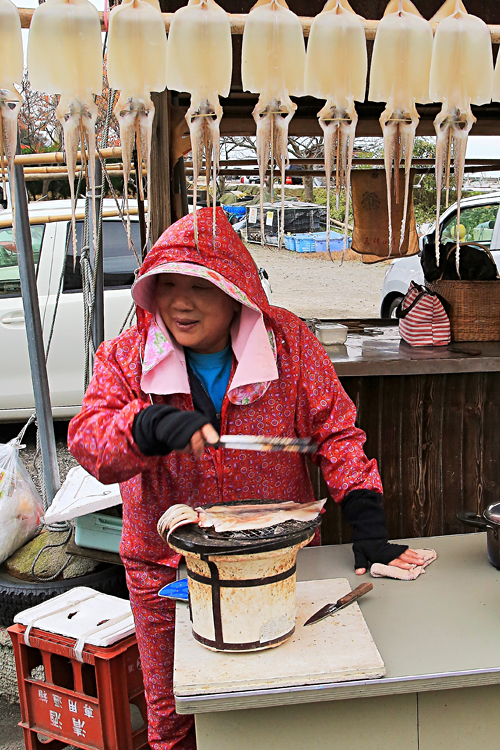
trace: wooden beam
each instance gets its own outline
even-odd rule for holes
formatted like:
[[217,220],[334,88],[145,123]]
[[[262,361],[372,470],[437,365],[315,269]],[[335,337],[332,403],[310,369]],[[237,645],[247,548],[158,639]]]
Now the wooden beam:
[[[232,14],[228,13],[231,27],[231,34],[242,36],[247,14]],[[366,40],[374,40],[379,21],[375,20],[362,19],[365,29]],[[27,8],[19,8],[19,12],[22,28],[29,28],[31,23],[31,19],[35,9]],[[500,44],[500,25],[488,25],[491,35],[493,44]],[[310,28],[314,17],[309,17],[299,16],[303,28],[304,36],[309,36]],[[162,14],[167,32],[169,31],[170,26],[174,13],[164,13]],[[100,11],[101,28],[104,30],[104,13]],[[434,23],[431,25],[434,32],[438,24]]]

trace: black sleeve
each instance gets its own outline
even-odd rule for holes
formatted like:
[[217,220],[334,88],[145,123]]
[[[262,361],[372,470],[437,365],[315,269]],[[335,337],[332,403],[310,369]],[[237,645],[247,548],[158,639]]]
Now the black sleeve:
[[206,416],[197,411],[183,411],[172,406],[152,405],[142,410],[135,416],[132,428],[132,434],[135,442],[142,453],[147,456],[164,456],[175,450],[181,450],[185,448],[194,434],[209,421]]
[[382,495],[372,490],[355,490],[346,495],[341,504],[342,512],[347,523],[352,526],[353,532],[352,537],[355,562],[355,568],[366,568],[373,563],[379,563],[388,564],[408,549],[408,545],[394,544],[389,544],[387,532],[385,515],[382,504]]

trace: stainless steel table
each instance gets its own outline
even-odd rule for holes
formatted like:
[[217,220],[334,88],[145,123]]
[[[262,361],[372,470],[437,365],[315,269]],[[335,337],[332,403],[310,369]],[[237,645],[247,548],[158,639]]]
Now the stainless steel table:
[[[435,548],[439,559],[415,582],[373,579],[374,591],[361,602],[361,608],[387,669],[386,677],[381,679],[268,690],[175,698],[178,713],[195,713],[198,750],[302,750],[306,748],[360,750],[472,750],[497,738],[500,728],[500,574],[487,561],[485,533],[408,540],[414,546]],[[361,580],[354,575],[350,545],[303,549],[298,555],[298,580],[308,580],[347,577],[353,587]]]

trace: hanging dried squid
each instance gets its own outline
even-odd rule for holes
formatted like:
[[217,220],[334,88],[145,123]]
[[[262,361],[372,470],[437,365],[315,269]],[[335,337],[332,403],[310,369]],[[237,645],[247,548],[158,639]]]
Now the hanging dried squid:
[[137,181],[139,196],[144,201],[143,184],[141,176],[143,162],[145,166],[148,202],[148,213],[146,225],[146,245],[150,235],[150,156],[154,115],[155,111],[149,92],[162,92],[166,86],[167,37],[158,0],[124,0],[120,5],[113,8],[110,14],[108,45],[107,70],[110,89],[121,91],[113,111],[119,123],[124,177],[124,200],[127,217],[127,232],[129,247],[131,243],[130,220],[128,205],[128,188],[134,144],[136,142],[138,167]]
[[[376,33],[371,67],[369,100],[386,102],[386,107],[380,118],[384,141],[384,160],[386,175],[389,224],[389,256],[395,248],[399,253],[405,237],[408,206],[410,171],[415,134],[419,119],[415,103],[429,103],[429,80],[432,52],[433,38],[431,25],[420,14],[411,0],[390,0]],[[396,203],[399,199],[399,180],[401,159],[404,163],[405,177],[404,203],[398,243],[394,242],[392,220],[392,201],[394,192]]]
[[253,111],[253,115],[257,128],[257,154],[260,182],[260,219],[262,245],[265,241],[264,228],[263,193],[267,167],[271,162],[271,171],[275,161],[281,172],[281,215],[279,237],[280,247],[282,242],[284,222],[284,197],[285,171],[288,165],[288,127],[297,107],[289,97],[304,95],[305,49],[302,26],[298,17],[288,7],[285,0],[259,0],[249,13],[245,24],[242,47],[242,84],[244,90],[259,94],[259,99]]
[[213,182],[213,231],[215,236],[216,183],[220,151],[220,136],[219,129],[222,113],[219,96],[227,97],[230,90],[232,71],[232,48],[230,23],[226,12],[213,0],[189,0],[188,5],[176,11],[171,22],[167,58],[167,85],[169,89],[189,93],[191,97],[190,106],[186,114],[191,140],[193,167],[193,205],[195,242],[198,238],[196,215],[197,207],[197,183],[205,157],[207,185],[207,205],[210,205],[209,183],[211,169]]
[[430,78],[430,95],[432,100],[444,103],[434,122],[437,137],[436,148],[436,178],[437,200],[436,233],[436,256],[439,265],[439,223],[443,178],[446,174],[446,191],[448,196],[451,153],[453,149],[454,168],[457,196],[456,264],[459,272],[459,245],[460,203],[468,135],[476,119],[471,112],[471,104],[481,105],[490,102],[492,93],[493,67],[491,37],[487,26],[480,18],[468,14],[461,0],[447,0],[431,20],[438,23],[434,42]]
[[13,214],[13,222],[12,227],[14,244],[15,242],[15,180],[14,161],[17,145],[18,123],[18,116],[22,103],[22,98],[15,88],[15,84],[21,85],[23,73],[23,50],[19,12],[16,6],[9,0],[0,0],[0,157],[2,169],[2,180],[4,197],[7,198],[7,190],[4,166],[4,158],[9,171],[11,202]]
[[327,187],[327,247],[329,251],[330,221],[331,178],[335,167],[336,206],[338,211],[340,189],[345,189],[346,202],[343,250],[347,249],[347,233],[349,210],[350,176],[351,172],[355,133],[358,118],[353,101],[364,101],[367,71],[367,53],[364,26],[361,18],[355,14],[347,0],[328,0],[322,12],[314,18],[311,27],[307,51],[305,75],[305,89],[307,94],[327,101],[318,114],[319,122],[324,134],[325,167]]
[[94,248],[96,241],[95,187],[95,124],[98,112],[93,96],[102,92],[102,50],[100,21],[97,9],[87,0],[47,0],[35,9],[31,23],[28,41],[28,70],[31,84],[34,89],[51,94],[61,94],[56,113],[62,125],[71,196],[74,263],[77,255],[76,236],[74,180],[78,147],[80,142],[83,163],[90,178],[92,190],[92,219]]

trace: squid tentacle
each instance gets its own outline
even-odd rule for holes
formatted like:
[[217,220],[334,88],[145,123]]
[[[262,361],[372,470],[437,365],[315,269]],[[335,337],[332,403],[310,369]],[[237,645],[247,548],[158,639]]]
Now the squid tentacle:
[[419,118],[414,105],[406,109],[394,109],[393,101],[389,101],[380,119],[384,140],[384,164],[386,176],[389,225],[389,256],[392,255],[394,242],[392,220],[392,196],[394,192],[396,202],[399,202],[399,173],[401,158],[404,162],[405,184],[402,221],[399,234],[398,251],[400,255],[405,235],[408,209],[409,183],[414,140]]
[[193,219],[195,242],[198,246],[197,209],[197,187],[198,179],[201,173],[203,158],[205,159],[207,178],[207,204],[209,199],[209,175],[213,164],[213,208],[214,212],[213,223],[213,234],[215,238],[216,224],[215,218],[216,204],[216,174],[219,166],[220,154],[220,133],[219,128],[223,112],[217,95],[209,97],[204,97],[196,102],[192,97],[190,107],[186,114],[186,120],[189,126],[193,160]]
[[261,95],[253,111],[253,116],[256,123],[257,147],[257,155],[260,184],[260,208],[261,244],[265,245],[264,214],[263,206],[264,200],[264,187],[266,172],[270,162],[272,166],[276,164],[280,170],[282,179],[281,190],[281,209],[279,227],[279,248],[282,244],[284,231],[284,197],[285,171],[289,164],[288,149],[288,130],[290,121],[295,113],[297,107],[286,94],[280,99],[273,98],[269,100]]
[[74,176],[76,168],[77,151],[81,140],[82,159],[86,149],[82,134],[86,134],[89,148],[90,173],[92,184],[93,238],[94,249],[96,244],[95,192],[94,186],[95,124],[98,112],[96,105],[92,102],[82,102],[77,99],[71,99],[62,95],[55,113],[62,125],[63,131],[71,199],[73,255],[73,261],[75,266],[77,255],[76,228],[76,203],[74,187]]
[[330,246],[330,233],[331,219],[330,215],[331,179],[334,168],[336,169],[336,188],[337,198],[341,189],[345,189],[346,199],[344,222],[344,233],[342,262],[347,248],[348,223],[350,200],[350,183],[355,133],[358,119],[353,100],[349,99],[347,107],[339,107],[329,99],[318,114],[319,122],[324,134],[325,165],[327,188],[327,211],[326,236],[327,248],[331,259]]
[[152,129],[155,109],[150,97],[132,97],[122,92],[115,106],[114,111],[119,123],[122,148],[122,156],[124,175],[124,202],[127,219],[127,238],[129,247],[132,247],[128,197],[128,186],[133,155],[134,143],[137,143],[138,151],[138,163],[139,173],[136,177],[139,194],[142,196],[142,163],[146,166],[147,181],[148,211],[146,225],[146,246],[149,239],[150,231],[150,153],[152,137]]
[[467,141],[469,133],[476,120],[470,108],[462,110],[458,108],[449,106],[446,102],[434,122],[437,137],[436,148],[436,178],[437,208],[435,234],[436,260],[438,266],[440,261],[439,228],[439,223],[441,208],[441,194],[443,186],[443,176],[452,156],[450,152],[450,146],[453,150],[454,170],[456,179],[457,201],[458,205],[457,212],[456,239],[456,265],[459,278],[460,244],[459,224],[460,220],[460,206]]
[[[23,100],[12,84],[10,89],[0,89],[0,159],[5,158],[9,172],[9,177],[11,185],[11,201],[13,218],[12,227],[13,243],[16,244],[15,211],[15,175],[14,162],[17,145],[18,121],[18,116]],[[2,166],[2,180],[4,188],[4,195],[6,195],[6,181],[5,172]]]

